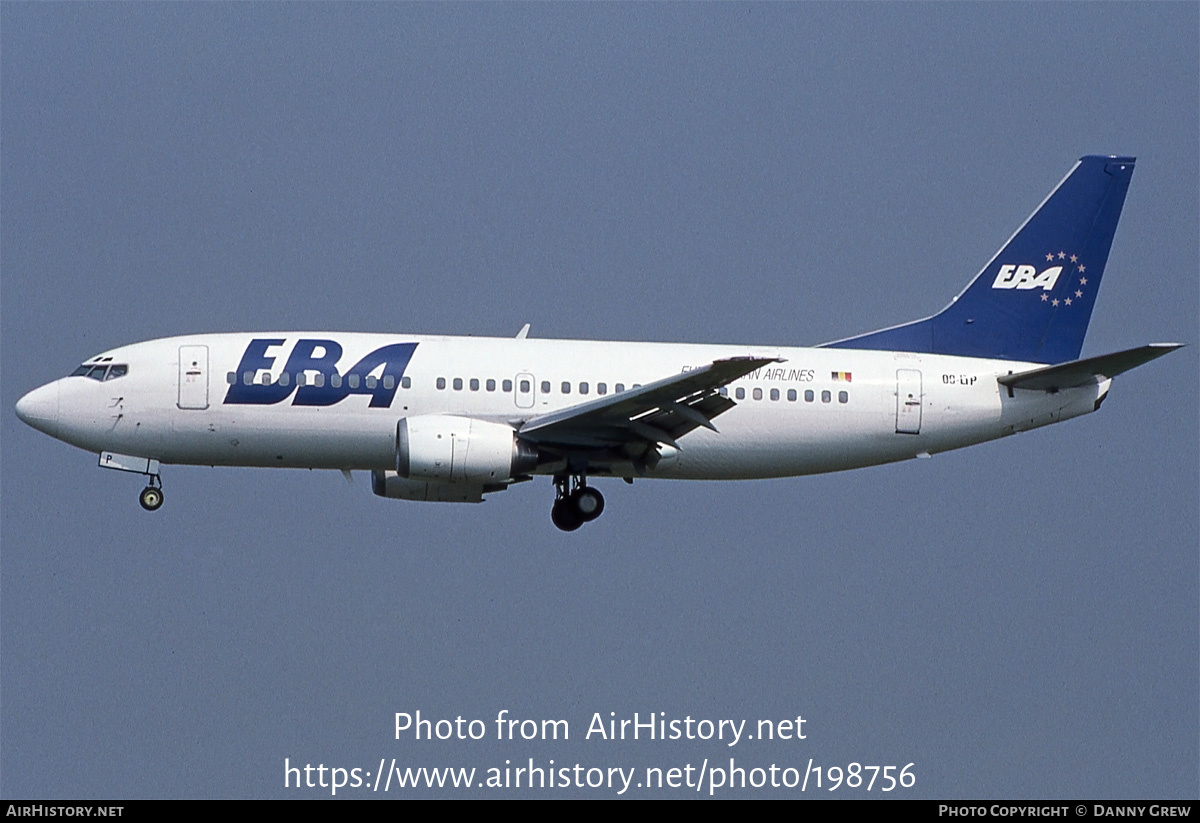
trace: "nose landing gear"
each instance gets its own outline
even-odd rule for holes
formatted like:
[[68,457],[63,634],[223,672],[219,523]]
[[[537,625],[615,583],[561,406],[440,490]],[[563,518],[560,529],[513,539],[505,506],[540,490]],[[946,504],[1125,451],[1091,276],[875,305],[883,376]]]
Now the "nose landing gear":
[[154,511],[161,507],[164,501],[164,497],[159,476],[155,474],[149,476],[149,485],[141,491],[139,498],[139,502],[143,509],[150,511]]
[[140,506],[147,511],[155,511],[161,507],[164,501],[161,480],[159,474],[160,463],[158,459],[125,455],[106,451],[99,454],[99,467],[143,475],[148,478],[148,484],[139,495]]
[[561,476],[555,478],[556,498],[551,511],[551,519],[556,527],[564,531],[574,531],[584,523],[596,519],[604,511],[604,498],[598,490],[586,485],[586,478],[580,474],[575,476]]

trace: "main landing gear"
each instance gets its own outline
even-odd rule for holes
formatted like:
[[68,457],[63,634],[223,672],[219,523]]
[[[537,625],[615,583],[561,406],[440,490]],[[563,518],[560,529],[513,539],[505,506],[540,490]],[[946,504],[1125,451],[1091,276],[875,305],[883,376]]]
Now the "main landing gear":
[[159,475],[149,475],[149,485],[140,492],[139,499],[140,504],[146,511],[154,511],[161,507],[164,501],[164,496]]
[[551,511],[551,519],[556,527],[564,531],[575,531],[585,522],[589,522],[600,516],[604,508],[604,499],[598,490],[586,485],[586,477],[578,476],[561,476],[554,478],[556,498]]

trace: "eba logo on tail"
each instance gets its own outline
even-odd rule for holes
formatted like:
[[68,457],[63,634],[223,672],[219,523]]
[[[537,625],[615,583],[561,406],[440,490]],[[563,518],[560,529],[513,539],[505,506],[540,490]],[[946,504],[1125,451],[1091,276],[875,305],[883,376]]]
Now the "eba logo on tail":
[[1063,269],[1062,265],[1050,267],[1039,273],[1033,265],[1003,265],[1000,269],[992,285],[992,289],[1013,289],[1030,290],[1040,287],[1046,291],[1052,290]]

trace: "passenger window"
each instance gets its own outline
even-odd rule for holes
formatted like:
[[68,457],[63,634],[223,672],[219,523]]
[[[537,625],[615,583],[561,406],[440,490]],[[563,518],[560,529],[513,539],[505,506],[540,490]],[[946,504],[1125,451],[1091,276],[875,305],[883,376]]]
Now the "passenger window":
[[243,384],[249,386],[247,385],[252,385],[255,373],[251,371],[247,371],[243,373]]
[[478,391],[480,387],[480,381],[476,378],[472,378],[469,382],[469,387],[471,391]]
[[372,376],[367,376],[365,382],[366,388],[371,389],[375,389],[377,385],[378,381],[376,377]]
[[444,390],[446,387],[446,379],[443,377],[438,377],[436,381],[436,388],[439,390]]
[[453,389],[457,391],[461,391],[463,387],[463,382],[462,378],[453,378]]
[[543,394],[550,394],[550,381],[542,381],[541,386],[541,390]]
[[266,385],[271,385],[272,381],[272,376],[270,372],[264,372],[261,378],[261,384],[265,386]]
[[827,390],[823,390],[821,395],[821,399],[823,403],[827,403],[831,402],[831,392]]
[[586,396],[589,392],[589,384],[586,382],[581,382],[579,388],[579,393]]
[[307,378],[305,372],[301,372],[297,374],[297,380],[296,382],[298,387],[303,387],[307,385]]
[[493,379],[487,379],[485,385],[486,391],[490,392],[494,392],[496,389],[496,381]]
[[797,400],[797,391],[794,389],[789,389],[787,393],[787,397],[788,401],[793,402]]
[[226,376],[226,380],[227,384],[232,385],[237,382],[237,376],[235,372],[228,372]]
[[804,398],[806,402],[814,402],[814,394],[813,390],[806,390],[804,394]]
[[753,389],[753,400],[762,400],[763,396],[763,392],[761,388],[757,387]]
[[597,393],[600,395],[607,395],[607,384],[603,382],[597,384]]
[[735,397],[737,400],[741,400],[745,399],[745,388],[738,387],[735,391]]
[[844,391],[840,391],[838,397],[839,403],[848,403],[848,392]]
[[[395,377],[392,375],[385,375],[383,378],[383,387],[387,390],[392,390],[395,386]],[[318,379],[321,377],[318,375]]]
[[727,386],[721,386],[718,390],[719,394],[724,397],[728,397],[729,392]]
[[330,381],[330,385],[335,388],[340,388],[342,384],[342,377],[339,373],[335,372],[331,375]]
[[780,398],[780,391],[776,388],[772,388],[770,391],[770,399],[773,401],[778,401]]
[[615,393],[621,393],[625,391],[625,387],[623,383],[616,383],[615,386]]
[[401,387],[404,389],[411,389],[411,379],[408,375],[401,378]]
[[564,395],[570,394],[571,390],[571,384],[565,380],[561,385],[561,390]]
[[[290,383],[290,375],[286,372],[282,372],[277,383],[282,386],[288,386]],[[304,373],[299,373],[297,381],[297,385],[303,385],[302,381],[304,377]]]

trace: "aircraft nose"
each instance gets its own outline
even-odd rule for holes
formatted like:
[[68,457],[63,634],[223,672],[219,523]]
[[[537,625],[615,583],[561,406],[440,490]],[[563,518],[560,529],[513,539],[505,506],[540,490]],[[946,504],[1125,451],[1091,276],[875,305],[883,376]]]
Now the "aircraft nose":
[[28,425],[51,436],[56,436],[59,422],[59,389],[57,381],[38,388],[23,396],[17,403],[15,408],[17,416]]

